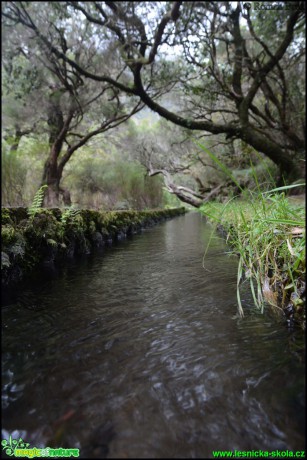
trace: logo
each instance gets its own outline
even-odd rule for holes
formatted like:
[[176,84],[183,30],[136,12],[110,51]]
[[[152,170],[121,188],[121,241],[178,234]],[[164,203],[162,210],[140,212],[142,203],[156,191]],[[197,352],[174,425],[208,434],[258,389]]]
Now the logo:
[[243,3],[243,9],[249,12],[249,10],[253,7],[254,10],[259,10],[257,11],[266,10],[293,10],[305,11],[305,2],[286,2],[288,3],[282,2],[284,3],[278,2],[255,2],[251,3],[249,2],[245,2],[247,3]]
[[2,448],[8,456],[23,457],[31,458],[36,457],[79,457],[79,449],[63,448],[49,448],[51,447],[42,448],[30,447],[29,443],[24,442],[22,438],[13,439],[10,435],[9,440],[3,439],[1,443]]

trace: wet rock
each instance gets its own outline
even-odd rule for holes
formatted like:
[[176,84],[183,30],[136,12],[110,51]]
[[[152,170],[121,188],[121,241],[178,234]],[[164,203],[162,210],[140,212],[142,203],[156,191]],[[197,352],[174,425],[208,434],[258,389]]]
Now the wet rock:
[[80,238],[77,242],[76,249],[76,253],[79,255],[87,255],[91,254],[91,245],[90,241],[87,238],[83,237],[85,238]]
[[63,252],[67,258],[73,258],[74,254],[75,256],[76,248],[76,240],[74,239],[72,239],[69,241],[70,242],[65,244],[65,247]]
[[124,240],[126,238],[126,234],[123,232],[121,231],[117,233],[116,236],[116,240],[119,241]]
[[24,273],[22,269],[19,265],[14,265],[9,271],[7,270],[3,270],[2,273],[1,281],[3,286],[7,286],[11,285],[16,284],[22,280],[24,275]]
[[42,263],[46,265],[47,264],[53,264],[57,255],[58,251],[57,243],[55,242],[51,244],[48,244],[42,248]]
[[104,239],[101,233],[99,232],[94,232],[92,235],[91,239],[94,246],[95,247],[100,247],[104,246]]

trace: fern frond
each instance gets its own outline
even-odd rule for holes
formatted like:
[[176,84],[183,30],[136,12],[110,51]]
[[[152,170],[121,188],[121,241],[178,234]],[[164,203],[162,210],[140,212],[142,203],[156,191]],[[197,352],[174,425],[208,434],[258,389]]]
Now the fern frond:
[[41,210],[44,198],[45,192],[45,190],[49,187],[46,185],[42,185],[36,193],[33,200],[32,204],[30,205],[28,209],[28,213],[29,217],[33,217],[35,214]]
[[73,207],[68,208],[62,213],[61,218],[61,223],[64,225],[66,225],[67,221],[76,217],[80,212],[80,210],[76,209],[72,206]]

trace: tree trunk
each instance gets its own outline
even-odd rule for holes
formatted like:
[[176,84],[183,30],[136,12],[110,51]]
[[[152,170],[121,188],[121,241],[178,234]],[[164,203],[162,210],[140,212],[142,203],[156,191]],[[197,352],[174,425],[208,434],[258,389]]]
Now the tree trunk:
[[72,205],[70,192],[66,189],[60,188],[60,192],[62,196],[64,206],[70,206]]
[[70,192],[60,186],[60,184],[62,177],[62,170],[58,167],[56,157],[54,160],[54,153],[52,148],[49,159],[46,161],[42,181],[42,185],[46,184],[48,187],[45,194],[43,205],[45,207],[58,207],[62,205],[67,206],[71,206],[71,199]]
[[44,171],[42,181],[42,185],[47,185],[48,187],[45,194],[43,205],[45,207],[55,207],[59,206],[59,185],[60,179],[58,176],[57,165],[52,164],[49,158],[45,164]]
[[48,188],[46,191],[44,199],[43,206],[49,208],[59,207],[59,193],[55,186],[53,186],[50,184],[48,184]]
[[245,142],[253,147],[257,150],[263,153],[275,163],[280,169],[281,175],[290,182],[300,179],[305,177],[305,170],[301,166],[298,161],[292,158],[290,154],[286,151],[273,142],[269,140],[264,136],[258,133],[253,129],[248,127],[243,131],[243,135],[241,137]]
[[43,205],[45,207],[51,208],[52,207],[59,207],[62,205],[67,206],[71,206],[71,197],[70,192],[66,189],[60,187],[60,183],[61,177],[57,176],[53,176],[47,173],[46,178],[42,182],[42,184],[46,184],[48,187],[45,194]]
[[45,164],[42,180],[42,185],[46,184],[48,187],[45,194],[43,206],[48,207],[58,207],[62,204],[60,198],[62,196],[64,206],[71,206],[71,200],[69,191],[60,187],[61,177],[62,179],[63,166],[59,167],[59,162],[58,160],[61,152],[64,139],[65,127],[64,119],[60,104],[61,91],[56,89],[50,96],[50,103],[48,109],[49,142],[50,148],[49,157]]
[[169,185],[168,189],[170,193],[174,194],[183,202],[191,205],[196,208],[198,208],[205,202],[202,200],[192,195],[187,194],[178,187],[173,184]]

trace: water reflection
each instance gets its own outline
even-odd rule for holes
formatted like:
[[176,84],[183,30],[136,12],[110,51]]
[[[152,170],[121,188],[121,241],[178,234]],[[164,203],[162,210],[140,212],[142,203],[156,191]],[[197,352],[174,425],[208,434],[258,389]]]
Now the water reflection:
[[202,257],[212,230],[198,215],[193,213],[164,223],[107,250],[103,255],[91,256],[67,266],[52,279],[45,278],[19,292],[16,301],[3,309],[3,426],[7,433],[18,430],[28,442],[41,446],[80,447],[83,458],[181,458],[212,457],[212,450],[289,449],[302,449],[304,445],[304,362],[301,358],[303,335],[299,330],[288,334],[283,323],[255,311],[248,292],[242,294],[247,315],[243,320],[236,316],[236,280],[237,260],[224,255],[227,249],[222,239],[213,239],[205,261],[206,271],[202,266]]

